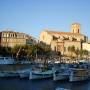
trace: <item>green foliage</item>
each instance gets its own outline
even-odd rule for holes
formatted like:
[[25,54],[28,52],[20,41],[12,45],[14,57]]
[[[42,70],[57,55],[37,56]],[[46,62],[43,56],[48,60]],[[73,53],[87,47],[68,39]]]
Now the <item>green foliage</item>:
[[72,60],[73,59],[73,55],[75,52],[75,46],[70,46],[69,45],[68,50],[70,52],[70,56]]
[[81,60],[82,59],[85,57],[88,58],[86,57],[90,54],[89,53],[87,50],[79,49],[77,48],[76,50],[74,46],[70,46],[69,45],[68,50],[71,54],[71,58],[72,56],[72,54],[76,54],[77,59],[79,56]]
[[9,47],[0,47],[0,56],[10,56],[11,54],[11,48]]
[[85,56],[87,59],[87,57],[89,54],[90,53],[86,50],[80,50],[80,57],[82,60]]
[[68,49],[68,51],[73,52],[75,52],[75,46],[69,46]]
[[44,55],[49,56],[50,55],[50,51],[51,51],[50,47],[46,45],[44,47],[37,44],[38,45],[17,45],[12,48],[8,47],[0,47],[0,56],[11,56],[19,58],[26,57],[29,59],[31,58],[35,58],[36,54],[39,55]]

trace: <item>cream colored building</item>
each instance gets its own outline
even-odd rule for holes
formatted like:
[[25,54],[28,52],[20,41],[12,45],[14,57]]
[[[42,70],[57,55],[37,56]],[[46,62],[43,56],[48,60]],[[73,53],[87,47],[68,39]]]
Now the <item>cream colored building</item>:
[[83,51],[84,50],[86,50],[90,52],[90,43],[86,43],[88,42],[82,44]]
[[51,45],[52,50],[55,51],[60,51],[63,55],[63,53],[67,53],[68,51],[68,47],[71,46],[75,46],[76,50],[77,48],[80,49],[82,48],[82,42],[86,42],[87,41],[87,37],[84,35],[80,33],[80,24],[76,23],[75,23],[73,24],[72,24],[71,28],[71,32],[63,32],[53,31],[45,30],[41,32],[40,37],[40,41],[41,41],[48,45]]
[[73,23],[75,24],[72,24],[71,28],[71,32],[74,33],[80,33],[81,26],[80,28],[81,25],[78,23]]
[[16,45],[23,45],[27,44],[27,41],[31,42],[29,41],[32,40],[30,36],[24,33],[17,32],[11,31],[5,30],[7,31],[4,31],[0,32],[0,45],[6,47],[14,47]]
[[74,46],[76,48],[74,49],[79,49],[79,51],[82,47],[82,43],[79,41],[65,41],[64,46],[64,54],[68,54],[69,53],[68,48],[69,47]]

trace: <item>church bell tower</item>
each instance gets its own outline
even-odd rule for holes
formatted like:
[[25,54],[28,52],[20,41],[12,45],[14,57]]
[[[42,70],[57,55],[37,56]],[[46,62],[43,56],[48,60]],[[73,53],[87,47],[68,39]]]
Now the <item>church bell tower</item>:
[[80,31],[80,24],[78,23],[73,23],[71,27],[71,32],[74,33],[78,33],[79,35]]

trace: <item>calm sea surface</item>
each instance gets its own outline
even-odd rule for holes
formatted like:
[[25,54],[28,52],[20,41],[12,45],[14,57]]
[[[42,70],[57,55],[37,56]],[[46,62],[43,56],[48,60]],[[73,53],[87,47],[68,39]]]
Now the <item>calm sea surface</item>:
[[72,82],[64,81],[59,81],[55,82],[51,80],[30,80],[26,79],[12,78],[0,78],[0,90],[54,90],[58,87],[65,88],[72,90],[90,90],[90,81],[78,82],[70,83]]
[[[67,81],[59,81],[55,82],[50,79],[48,80],[30,80],[26,79],[12,78],[0,78],[0,90],[54,90],[59,87],[64,88],[66,88],[72,90],[90,90],[90,80],[81,82],[76,82],[72,83]],[[31,66],[29,65],[0,65],[0,69],[1,71],[6,70],[11,70],[14,69],[12,70],[27,68]]]

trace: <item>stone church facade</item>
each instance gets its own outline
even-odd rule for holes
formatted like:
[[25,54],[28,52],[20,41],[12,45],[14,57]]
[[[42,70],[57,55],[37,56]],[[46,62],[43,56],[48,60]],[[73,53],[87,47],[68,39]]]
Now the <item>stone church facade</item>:
[[55,31],[43,30],[40,35],[40,41],[41,41],[46,44],[51,46],[51,48],[53,51],[57,51],[62,53],[63,54],[68,54],[68,47],[73,46],[76,48],[74,49],[81,49],[82,47],[82,43],[87,41],[87,37],[83,34],[80,33],[80,31],[81,25],[79,23],[76,23],[72,24],[71,28],[71,32],[61,32]]

